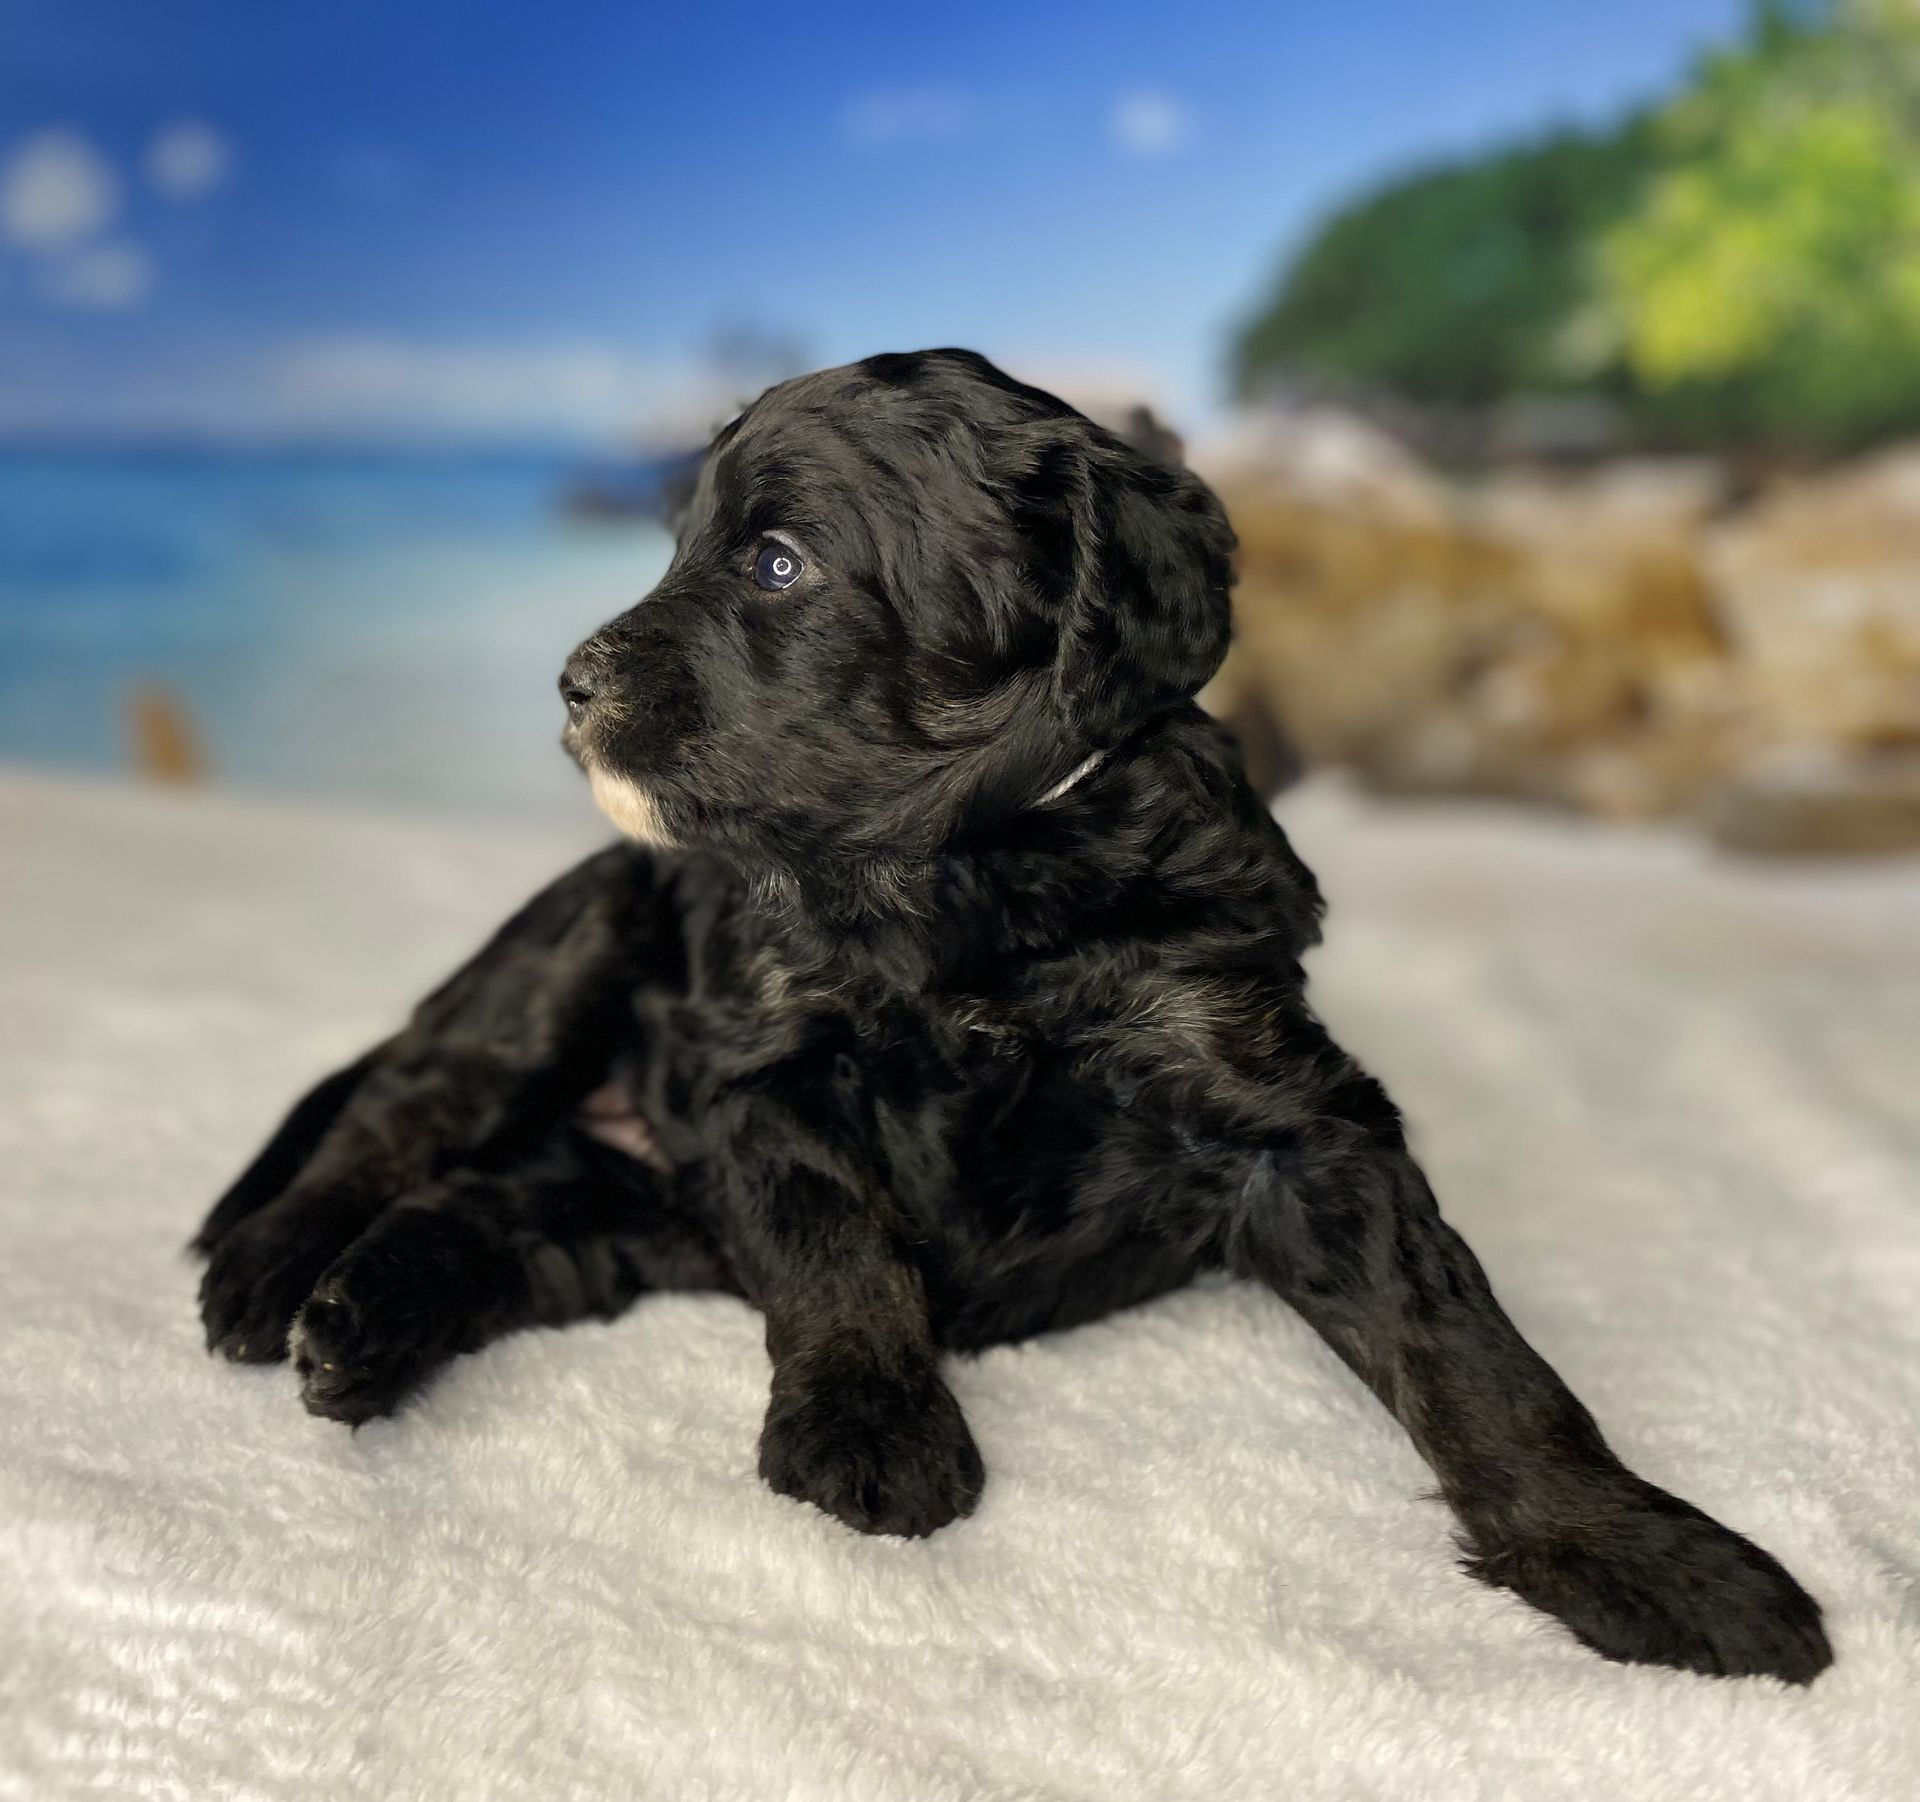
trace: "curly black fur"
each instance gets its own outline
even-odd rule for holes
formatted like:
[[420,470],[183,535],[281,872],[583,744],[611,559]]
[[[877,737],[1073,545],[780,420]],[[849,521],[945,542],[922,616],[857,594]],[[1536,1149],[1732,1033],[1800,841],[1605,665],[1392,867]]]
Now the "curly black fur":
[[[1807,1682],[1831,1660],[1817,1606],[1767,1554],[1626,1470],[1582,1407],[1501,1313],[1471,1252],[1441,1219],[1387,1095],[1334,1042],[1308,1006],[1300,958],[1318,937],[1319,893],[1192,697],[1225,649],[1232,535],[1212,493],[966,352],[879,357],[776,387],[714,440],[658,590],[589,639],[567,666],[568,742],[613,817],[649,843],[605,850],[541,893],[389,1041],[315,1090],[207,1220],[202,1301],[210,1346],[236,1360],[295,1359],[310,1409],[352,1423],[391,1409],[451,1357],[522,1326],[616,1313],[650,1290],[726,1290],[764,1310],[774,1378],[759,1462],[765,1480],[865,1531],[924,1534],[970,1511],[984,1482],[980,1455],[941,1374],[942,1356],[1085,1322],[1220,1269],[1263,1281],[1293,1304],[1396,1415],[1437,1473],[1475,1573],[1550,1612],[1607,1657]],[[771,533],[805,561],[791,588],[763,590],[752,573]]]

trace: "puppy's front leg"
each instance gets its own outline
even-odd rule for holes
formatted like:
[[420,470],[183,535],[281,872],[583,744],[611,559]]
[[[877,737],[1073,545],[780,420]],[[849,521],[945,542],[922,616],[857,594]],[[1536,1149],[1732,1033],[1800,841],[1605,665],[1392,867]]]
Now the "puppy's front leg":
[[920,1537],[973,1510],[984,1482],[983,1465],[961,1410],[941,1376],[921,1275],[906,1253],[896,1215],[861,1149],[862,1126],[840,1085],[796,1083],[776,1076],[734,1093],[726,1106],[726,1184],[743,1265],[764,1315],[774,1377],[758,1458],[761,1475],[775,1491],[809,1501],[861,1532]]
[[1433,1469],[1462,1527],[1469,1570],[1563,1621],[1583,1642],[1608,1657],[1729,1676],[1763,1674],[1805,1684],[1832,1662],[1818,1606],[1781,1565],[1760,1548],[1627,1469],[1608,1447],[1592,1417],[1504,1315],[1473,1252],[1441,1218],[1425,1178],[1405,1149],[1397,1115],[1380,1089],[1322,1037],[1318,1117],[1293,1127],[1264,1187],[1252,1184],[1232,1235],[1241,1267],[1283,1294],[1393,1411]]

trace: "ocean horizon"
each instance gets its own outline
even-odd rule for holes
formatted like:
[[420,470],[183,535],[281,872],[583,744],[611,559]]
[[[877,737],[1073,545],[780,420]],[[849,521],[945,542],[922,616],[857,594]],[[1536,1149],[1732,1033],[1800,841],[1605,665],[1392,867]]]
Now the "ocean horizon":
[[131,769],[130,697],[158,688],[188,724],[213,784],[441,811],[520,814],[583,805],[581,782],[556,747],[562,716],[553,685],[568,649],[654,584],[671,554],[666,532],[642,518],[578,517],[564,503],[578,481],[616,474],[623,488],[641,493],[668,465],[610,464],[556,448],[453,450],[331,445],[0,443],[0,761],[100,772]]

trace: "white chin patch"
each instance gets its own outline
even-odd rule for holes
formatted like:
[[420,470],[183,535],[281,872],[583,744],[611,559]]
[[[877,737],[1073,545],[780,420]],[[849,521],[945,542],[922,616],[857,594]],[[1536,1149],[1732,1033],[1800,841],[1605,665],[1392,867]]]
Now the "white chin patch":
[[671,848],[675,842],[665,828],[657,803],[645,789],[630,779],[610,773],[597,766],[589,769],[590,788],[596,804],[622,834],[642,844],[660,848]]

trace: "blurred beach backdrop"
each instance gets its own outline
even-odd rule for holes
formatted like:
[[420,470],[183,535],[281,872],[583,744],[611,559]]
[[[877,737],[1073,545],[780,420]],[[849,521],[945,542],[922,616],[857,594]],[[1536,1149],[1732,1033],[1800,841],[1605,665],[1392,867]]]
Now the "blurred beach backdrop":
[[553,676],[573,641],[651,586],[670,552],[652,505],[664,474],[769,380],[880,349],[967,343],[1117,424],[1145,404],[1228,498],[1244,541],[1239,652],[1215,703],[1281,733],[1304,758],[1400,793],[1493,795],[1616,819],[1681,818],[1748,849],[1861,850],[1920,842],[1920,279],[1920,10],[1906,0],[1624,0],[1604,6],[1369,0],[1354,6],[836,8],[829,21],[768,6],[503,8],[0,2],[0,760],[436,810],[522,814],[584,805],[557,749]]
[[[0,757],[105,771],[158,760],[163,774],[387,805],[522,812],[572,800],[579,781],[558,751],[551,672],[570,645],[645,590],[668,561],[667,534],[647,521],[580,525],[558,505],[578,462],[558,453],[141,447],[0,449]],[[189,741],[167,751],[170,730]]]
[[[880,1798],[1515,1796],[1634,1802],[1917,1796],[1920,1209],[1920,0],[1163,0],[636,4],[634,0],[0,0],[0,1795],[17,1796]],[[654,1297],[619,1322],[514,1336],[351,1438],[301,1415],[287,1372],[205,1359],[185,1239],[292,1098],[387,1035],[485,930],[609,831],[559,747],[558,671],[579,637],[647,592],[670,556],[659,497],[715,425],[779,377],[878,351],[969,345],[1208,477],[1240,534],[1235,649],[1207,698],[1272,770],[1310,772],[1276,807],[1332,904],[1313,1006],[1405,1107],[1422,1161],[1500,1293],[1632,1460],[1780,1555],[1827,1607],[1840,1665],[1806,1696],[1607,1664],[1461,1573],[1411,1447],[1279,1300],[1243,1283],[964,1361],[952,1376],[995,1474],[980,1514],[923,1546],[868,1542],[750,1478],[767,1380],[763,1325],[728,1297]]]

